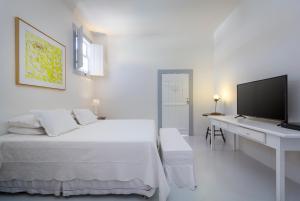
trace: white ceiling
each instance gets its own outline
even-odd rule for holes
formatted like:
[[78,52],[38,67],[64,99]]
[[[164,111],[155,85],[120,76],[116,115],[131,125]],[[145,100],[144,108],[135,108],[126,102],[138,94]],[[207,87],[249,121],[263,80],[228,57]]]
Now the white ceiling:
[[211,34],[217,27],[229,14],[237,4],[239,0],[64,0],[72,7],[74,12],[81,15],[85,22],[85,24],[90,31],[100,32],[108,34],[162,34],[174,33],[205,34]]

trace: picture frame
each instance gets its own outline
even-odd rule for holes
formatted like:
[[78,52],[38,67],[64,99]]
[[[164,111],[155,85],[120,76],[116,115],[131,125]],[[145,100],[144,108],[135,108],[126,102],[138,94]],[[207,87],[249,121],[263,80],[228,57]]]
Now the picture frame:
[[31,86],[45,88],[61,90],[66,90],[66,46],[56,40],[50,36],[39,30],[32,25],[22,19],[18,17],[15,17],[15,46],[16,80],[16,84],[19,85]]

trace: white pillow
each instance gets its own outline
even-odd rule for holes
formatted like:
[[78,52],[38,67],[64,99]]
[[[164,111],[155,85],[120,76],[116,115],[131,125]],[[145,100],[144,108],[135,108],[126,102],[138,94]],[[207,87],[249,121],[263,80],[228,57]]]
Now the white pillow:
[[71,116],[70,112],[64,109],[56,109],[58,110],[40,111],[32,111],[40,122],[42,126],[45,130],[48,136],[58,136],[62,134],[73,130],[79,128],[79,127],[72,116]]
[[14,127],[31,128],[40,128],[41,126],[40,122],[37,119],[33,114],[27,114],[23,115],[17,116],[9,120],[8,123],[9,127]]
[[73,109],[73,114],[74,114],[76,119],[80,125],[85,125],[96,122],[97,120],[97,116],[93,114],[90,110],[86,109]]
[[15,134],[30,135],[45,135],[46,133],[44,129],[42,128],[26,128],[14,127],[10,127],[9,129],[8,127],[8,132],[11,133]]

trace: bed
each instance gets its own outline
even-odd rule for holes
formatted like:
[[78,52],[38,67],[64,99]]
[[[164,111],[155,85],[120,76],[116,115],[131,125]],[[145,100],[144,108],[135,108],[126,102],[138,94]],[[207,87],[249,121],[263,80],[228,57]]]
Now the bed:
[[157,146],[157,139],[155,126],[153,120],[104,120],[86,126],[82,126],[78,129],[57,137],[49,137],[45,135],[19,135],[11,134],[0,136],[0,191],[12,193],[23,192],[35,194],[50,194],[68,196],[72,195],[93,194],[138,194],[151,197],[158,188],[160,201],[165,201],[169,193],[169,188],[158,153]]

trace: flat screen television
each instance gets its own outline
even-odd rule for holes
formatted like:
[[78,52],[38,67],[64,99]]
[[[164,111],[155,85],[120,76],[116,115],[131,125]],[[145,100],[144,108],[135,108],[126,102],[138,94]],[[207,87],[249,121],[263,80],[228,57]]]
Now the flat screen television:
[[282,121],[282,123],[288,123],[288,93],[287,86],[288,78],[286,74],[282,76],[274,77],[272,78],[245,83],[237,85],[237,114],[240,116],[249,116],[269,119],[278,120]]

